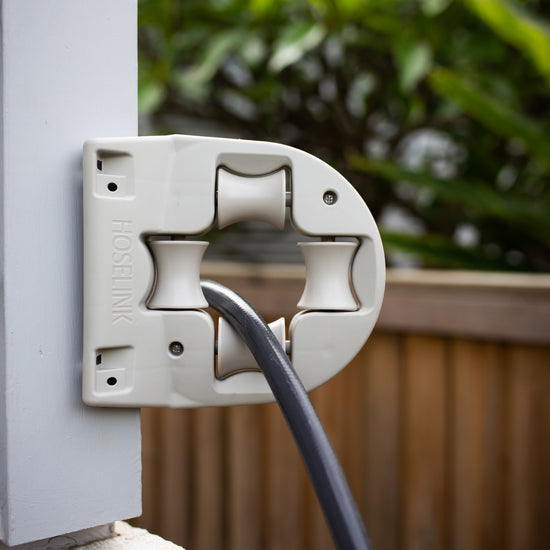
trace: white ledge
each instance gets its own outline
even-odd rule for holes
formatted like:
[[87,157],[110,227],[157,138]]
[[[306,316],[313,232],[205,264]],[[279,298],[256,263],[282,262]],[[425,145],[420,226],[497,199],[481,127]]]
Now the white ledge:
[[172,550],[183,550],[183,548],[148,532],[144,529],[133,527],[126,523],[121,521],[117,521],[112,524],[111,529],[114,536],[101,540],[89,543],[82,546],[73,547],[74,550]]

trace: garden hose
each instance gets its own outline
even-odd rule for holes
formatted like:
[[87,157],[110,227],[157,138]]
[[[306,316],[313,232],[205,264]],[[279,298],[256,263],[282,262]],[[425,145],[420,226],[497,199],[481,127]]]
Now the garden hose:
[[248,346],[265,377],[278,403],[295,440],[322,508],[334,541],[339,550],[372,550],[367,533],[343,472],[326,433],[305,389],[285,352],[263,319],[251,305],[239,295],[230,289],[218,283],[210,281],[201,281],[201,288],[210,306],[222,314]]

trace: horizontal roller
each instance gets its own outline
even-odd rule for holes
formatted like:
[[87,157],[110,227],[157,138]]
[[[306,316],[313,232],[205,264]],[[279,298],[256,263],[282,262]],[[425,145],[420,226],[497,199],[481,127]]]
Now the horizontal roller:
[[[242,371],[259,370],[257,363],[249,349],[239,335],[223,317],[220,317],[218,325],[218,353],[217,374],[218,378],[223,378]],[[283,348],[285,348],[285,320],[282,316],[280,319],[268,324],[270,328]]]
[[263,221],[280,229],[284,229],[286,201],[286,173],[284,169],[264,175],[252,176],[236,174],[223,168],[218,168],[217,179],[218,190],[217,195],[218,225],[220,229],[241,221]]

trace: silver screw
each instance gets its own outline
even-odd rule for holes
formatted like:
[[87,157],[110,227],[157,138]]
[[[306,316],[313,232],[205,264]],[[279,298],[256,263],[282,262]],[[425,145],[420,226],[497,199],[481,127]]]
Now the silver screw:
[[323,196],[323,200],[326,204],[330,206],[335,204],[337,201],[337,194],[333,191],[326,191]]
[[184,347],[182,343],[177,341],[175,341],[170,343],[169,348],[170,353],[175,356],[181,356],[184,350]]

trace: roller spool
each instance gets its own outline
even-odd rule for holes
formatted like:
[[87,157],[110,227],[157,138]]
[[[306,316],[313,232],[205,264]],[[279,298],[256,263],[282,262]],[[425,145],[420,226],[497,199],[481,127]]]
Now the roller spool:
[[200,263],[209,242],[201,241],[167,240],[151,240],[149,244],[156,268],[156,279],[153,293],[147,305],[148,309],[163,309],[173,310],[206,308],[208,304],[200,287]]
[[237,222],[244,221],[260,221],[268,223],[282,230],[284,226],[286,201],[286,174],[284,169],[265,175],[251,176],[236,174],[220,167],[217,174],[218,190],[217,196],[218,216],[218,225],[220,229]]
[[307,275],[305,287],[301,298],[298,304],[298,309],[316,310],[355,311],[358,307],[350,285],[350,266],[358,244],[351,242],[299,242],[299,246],[305,262]]
[[[223,317],[220,317],[218,325],[218,350],[217,377],[223,379],[230,375],[241,371],[250,370],[259,370],[257,363],[249,349],[239,335]],[[284,349],[285,346],[285,319],[282,317],[268,325]]]

